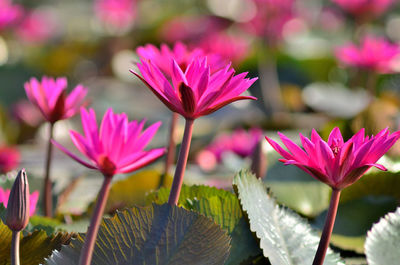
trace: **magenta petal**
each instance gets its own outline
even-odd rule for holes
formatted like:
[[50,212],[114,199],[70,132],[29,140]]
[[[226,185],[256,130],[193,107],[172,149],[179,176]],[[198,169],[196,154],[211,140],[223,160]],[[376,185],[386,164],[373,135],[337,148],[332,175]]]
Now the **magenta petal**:
[[91,169],[96,169],[98,168],[94,166],[83,160],[74,154],[58,143],[54,140],[51,140],[52,144],[53,144],[62,151],[73,159],[79,163],[80,163],[85,166]]
[[375,167],[383,171],[387,171],[387,168],[380,164],[365,164],[368,166]]
[[272,147],[282,156],[286,159],[289,160],[294,160],[294,156],[283,149],[280,145],[270,138],[266,136],[265,138]]
[[279,132],[278,133],[283,143],[296,159],[298,161],[305,163],[308,161],[308,155],[299,147],[287,137],[283,134]]
[[147,155],[143,157],[143,158],[128,166],[124,167],[120,169],[119,170],[120,173],[128,173],[135,170],[145,166],[151,163],[163,155],[164,155],[165,151],[166,151],[165,148],[161,148],[159,149],[154,149],[150,151],[148,151]]

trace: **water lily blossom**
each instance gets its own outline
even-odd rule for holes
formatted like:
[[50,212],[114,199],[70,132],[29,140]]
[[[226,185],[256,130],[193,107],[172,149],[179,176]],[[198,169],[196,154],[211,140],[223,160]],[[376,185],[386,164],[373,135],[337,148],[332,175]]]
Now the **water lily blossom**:
[[79,110],[81,106],[85,104],[85,100],[84,99],[87,93],[87,89],[81,85],[77,85],[68,96],[66,92],[67,86],[67,80],[65,77],[55,78],[43,77],[41,81],[40,81],[35,78],[31,78],[29,82],[26,82],[24,86],[28,99],[40,110],[47,121],[54,123],[59,120],[67,119],[75,115]]
[[[30,205],[29,210],[30,208],[30,216],[32,216],[35,214],[36,210],[36,206],[38,201],[39,195],[39,191],[34,191],[29,195]],[[10,189],[2,189],[0,186],[0,202],[1,204],[2,202],[6,209],[7,207],[10,194]]]
[[222,69],[212,74],[206,58],[196,58],[190,63],[185,72],[179,66],[175,60],[172,61],[172,85],[156,65],[150,60],[142,60],[138,63],[138,67],[142,75],[132,71],[136,76],[140,78],[161,101],[172,111],[180,114],[187,119],[195,119],[201,116],[208,115],[230,103],[238,100],[249,99],[256,99],[255,97],[249,96],[239,96],[245,91],[255,82],[257,78],[248,79],[244,77],[248,74],[246,72],[235,76],[234,71],[229,65]]
[[67,119],[75,115],[79,111],[80,107],[86,104],[85,97],[87,93],[87,89],[81,85],[77,85],[68,96],[66,91],[67,87],[67,80],[64,76],[56,79],[44,76],[40,82],[36,78],[32,78],[27,82],[24,85],[27,96],[31,103],[39,109],[43,116],[49,123],[49,136],[45,166],[44,190],[43,199],[45,214],[48,218],[52,216],[52,186],[50,178],[50,174],[52,150],[52,146],[51,141],[53,137],[53,131],[54,125],[57,121]]
[[154,161],[164,154],[165,149],[161,148],[145,151],[144,149],[154,136],[161,124],[160,122],[155,123],[143,131],[145,121],[138,122],[134,121],[129,122],[126,113],[114,114],[112,109],[108,109],[104,116],[99,129],[98,127],[94,110],[81,108],[82,128],[83,126],[84,136],[71,129],[70,134],[71,139],[75,146],[88,160],[85,160],[76,155],[55,141],[51,142],[62,151],[76,161],[86,167],[100,171],[104,176],[104,180],[98,196],[84,245],[82,249],[79,264],[82,265],[89,265],[91,261],[95,242],[107,199],[111,186],[112,177],[116,174],[121,173],[128,173],[143,167]]
[[70,136],[77,149],[89,159],[86,161],[73,153],[55,141],[53,139],[52,143],[69,156],[76,161],[89,168],[99,170],[104,176],[109,177],[119,173],[128,173],[140,168],[152,162],[164,154],[164,148],[154,149],[146,152],[144,149],[154,136],[161,124],[162,123],[158,122],[143,130],[145,121],[138,122],[136,121],[128,122],[128,118],[125,113],[119,114],[114,114],[112,109],[107,110],[104,116],[99,130],[97,125],[95,111],[92,109],[87,110],[82,107],[81,111],[82,125],[84,132],[83,136],[77,132],[72,130],[70,132]]
[[183,137],[168,203],[172,205],[177,205],[181,188],[183,183],[183,179],[189,152],[193,128],[194,120],[199,117],[210,114],[230,103],[238,100],[247,99],[256,99],[255,97],[249,96],[239,96],[245,91],[256,81],[256,78],[251,79],[245,78],[248,73],[243,73],[235,76],[230,64],[218,71],[211,73],[212,68],[207,62],[207,58],[194,58],[185,70],[181,68],[174,58],[172,61],[172,68],[171,82],[167,79],[158,67],[150,60],[142,59],[138,65],[141,75],[133,71],[132,72],[147,85],[150,90],[173,112],[181,114],[186,120]]
[[283,149],[278,143],[267,137],[265,138],[275,150],[284,158],[279,160],[287,165],[294,165],[308,173],[313,177],[329,185],[332,189],[331,200],[320,242],[312,265],[322,265],[324,260],[331,236],[338,207],[341,190],[351,185],[363,176],[371,167],[375,167],[381,170],[387,170],[384,166],[376,163],[395,143],[400,138],[400,130],[390,134],[389,129],[384,129],[374,136],[366,136],[363,128],[347,141],[344,141],[339,129],[336,127],[331,131],[327,143],[322,139],[314,129],[309,140],[300,133],[300,137],[303,148],[301,148],[291,140],[283,134],[279,133],[281,140],[288,150]]
[[378,38],[370,36],[366,36],[362,41],[359,47],[353,44],[348,44],[343,46],[336,49],[336,56],[339,61],[345,65],[379,73],[390,73],[394,71],[393,66],[393,62],[396,57],[400,55],[400,46],[396,44],[391,43],[382,38]]
[[376,163],[390,148],[396,142],[400,136],[400,131],[390,134],[388,129],[384,129],[375,136],[365,136],[364,129],[361,130],[345,143],[338,128],[334,128],[331,133],[327,142],[322,139],[315,130],[312,131],[311,140],[300,134],[303,149],[301,148],[283,134],[279,133],[280,138],[289,151],[287,151],[270,138],[266,137],[267,140],[276,151],[284,157],[280,161],[285,163],[285,165],[295,165],[308,173],[315,178],[329,185],[334,189],[342,189],[354,183],[366,173],[371,167],[375,167],[381,170],[386,170],[384,166]]

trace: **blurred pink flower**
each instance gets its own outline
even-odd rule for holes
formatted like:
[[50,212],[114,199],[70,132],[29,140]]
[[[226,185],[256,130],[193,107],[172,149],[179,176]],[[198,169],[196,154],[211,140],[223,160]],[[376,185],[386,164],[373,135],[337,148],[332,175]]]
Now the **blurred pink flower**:
[[[35,214],[37,202],[38,202],[39,195],[39,191],[35,191],[31,193],[29,197],[30,205],[30,216],[32,216]],[[10,189],[7,189],[3,190],[0,186],[0,202],[1,204],[2,202],[6,209],[7,207],[10,193]]]
[[220,55],[226,63],[233,62],[238,65],[249,53],[250,48],[250,44],[248,40],[238,35],[229,35],[224,32],[217,32],[219,33],[209,34],[200,42],[199,46],[205,51],[209,53]]
[[355,16],[364,17],[376,17],[384,13],[394,2],[394,0],[331,0],[334,2],[347,12]]
[[20,162],[20,153],[18,149],[14,147],[7,146],[4,146],[0,147],[0,173],[3,174],[8,172],[18,167],[18,166]]
[[134,20],[136,16],[136,4],[137,6],[136,0],[95,0],[94,5],[95,12],[97,16],[103,23],[112,27],[113,28],[120,30],[122,29],[125,30],[129,28],[133,25]]
[[207,58],[195,58],[189,65],[185,72],[180,68],[177,62],[173,59],[172,66],[172,85],[156,65],[151,61],[144,59],[137,64],[142,76],[132,70],[131,72],[141,79],[160,100],[172,111],[180,114],[187,119],[195,119],[201,116],[208,115],[230,103],[238,100],[247,99],[256,99],[255,97],[247,96],[239,96],[245,91],[255,82],[257,78],[249,79],[245,77],[248,73],[242,73],[238,75],[234,76],[234,70],[228,65],[223,69],[211,74],[211,67],[207,62]]
[[23,8],[19,5],[13,5],[11,1],[9,0],[0,0],[0,30],[6,27],[14,22],[21,16],[23,12]]
[[359,48],[355,44],[350,44],[337,48],[335,54],[339,61],[348,66],[357,67],[367,70],[374,71],[380,73],[388,73],[393,72],[393,61],[400,53],[400,46],[396,44],[393,44],[387,41],[382,38],[378,38],[369,36],[364,38]]
[[222,134],[215,138],[210,145],[200,152],[196,158],[197,163],[199,164],[201,168],[205,170],[209,170],[213,169],[216,165],[216,163],[220,163],[222,160],[223,154],[230,152],[234,153],[239,156],[243,158],[250,157],[253,153],[257,145],[261,138],[262,134],[262,130],[258,128],[253,128],[246,132],[244,129],[238,129],[230,134]]
[[40,111],[27,100],[23,99],[15,103],[12,107],[12,114],[14,118],[20,122],[26,123],[28,125],[34,127],[38,126],[40,123],[44,121],[44,120]]
[[256,13],[252,19],[242,25],[245,29],[251,33],[263,38],[265,38],[274,44],[282,38],[282,32],[285,24],[296,16],[294,8],[295,6],[295,0],[248,0],[253,1],[256,7]]
[[230,24],[230,22],[226,20],[219,17],[211,16],[189,16],[181,16],[175,17],[169,21],[163,24],[160,34],[162,39],[170,43],[173,43],[181,41],[192,45],[196,45],[206,36],[223,30],[227,28]]
[[271,145],[284,159],[279,160],[287,165],[295,165],[309,174],[313,177],[325,183],[334,189],[340,190],[354,183],[366,173],[371,167],[375,167],[381,170],[387,170],[384,166],[375,163],[393,146],[400,136],[400,131],[390,134],[388,129],[384,129],[375,136],[366,136],[363,128],[345,143],[339,130],[336,126],[331,132],[327,142],[323,141],[315,130],[312,131],[311,140],[300,134],[303,149],[301,148],[283,134],[279,133],[281,140],[288,150],[288,152],[270,138],[266,137],[266,139]]
[[99,130],[97,125],[95,113],[93,109],[86,110],[81,108],[82,125],[84,132],[84,136],[72,130],[70,132],[70,137],[77,149],[89,159],[88,162],[80,158],[52,139],[52,143],[62,151],[76,161],[89,168],[99,170],[104,176],[109,177],[119,173],[128,173],[143,167],[152,162],[164,154],[165,148],[154,149],[147,151],[143,150],[153,137],[161,124],[161,122],[155,123],[142,132],[145,121],[138,122],[136,121],[129,122],[126,113],[114,114],[112,109],[108,109],[104,116]]
[[77,85],[67,97],[66,89],[67,87],[67,80],[64,76],[56,79],[46,77],[42,77],[41,83],[35,78],[31,78],[30,81],[25,83],[24,87],[28,98],[42,113],[45,119],[51,123],[54,123],[59,120],[67,119],[73,116],[78,112],[80,107],[85,104],[84,99],[87,93],[87,89],[81,85]]
[[18,25],[16,31],[17,35],[22,41],[32,43],[41,43],[46,41],[52,37],[55,32],[55,24],[54,19],[50,17],[49,13],[40,11],[33,11],[25,14],[22,20]]

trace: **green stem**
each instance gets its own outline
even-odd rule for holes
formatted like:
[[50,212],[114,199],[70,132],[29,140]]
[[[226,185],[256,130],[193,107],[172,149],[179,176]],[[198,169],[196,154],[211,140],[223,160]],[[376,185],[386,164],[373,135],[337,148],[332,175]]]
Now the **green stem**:
[[328,212],[323,230],[317,251],[312,265],[322,265],[328,248],[330,239],[334,225],[338,207],[340,195],[341,190],[335,189],[333,189],[332,192],[331,199]]
[[52,155],[52,145],[51,141],[53,137],[53,133],[54,123],[50,123],[49,130],[49,136],[47,148],[46,162],[45,166],[45,170],[44,189],[43,187],[44,195],[44,199],[43,199],[45,215],[47,217],[52,217],[52,184],[50,178],[50,171]]
[[171,190],[168,201],[169,205],[177,205],[182,185],[189,152],[192,135],[194,120],[192,119],[186,119],[183,139],[181,145],[178,159],[176,168],[172,185]]
[[20,231],[12,231],[11,251],[11,265],[20,265],[19,244],[20,246]]
[[88,231],[86,235],[84,244],[82,249],[80,258],[79,265],[90,265],[96,240],[102,217],[104,211],[108,196],[110,190],[112,177],[108,176],[105,176],[101,189],[97,197],[97,200],[93,215],[90,223]]

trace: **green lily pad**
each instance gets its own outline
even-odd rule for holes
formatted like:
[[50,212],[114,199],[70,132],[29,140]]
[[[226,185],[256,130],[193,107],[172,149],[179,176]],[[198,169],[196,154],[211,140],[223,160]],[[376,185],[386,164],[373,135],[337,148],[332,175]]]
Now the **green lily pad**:
[[[125,264],[156,264],[175,265],[186,264],[201,265],[205,264],[216,265],[224,264],[229,254],[230,244],[230,237],[221,228],[208,218],[195,212],[166,204],[160,205],[154,204],[145,208],[137,207],[119,212],[113,217],[104,219],[100,227],[93,255],[92,265]],[[47,265],[64,265],[77,264],[85,236],[84,234],[80,234],[77,239],[72,241],[70,246],[63,247],[61,251],[55,251],[47,261]]]
[[[250,231],[249,226],[242,212],[238,199],[233,193],[213,187],[198,185],[191,186],[183,185],[180,193],[179,202],[184,208],[193,210],[213,219],[218,224],[232,237],[231,246],[232,244],[231,252],[225,265],[239,265],[245,260],[252,257],[257,257],[261,252],[257,241]],[[169,189],[163,188],[156,193],[150,194],[148,199],[160,204],[168,201]]]

